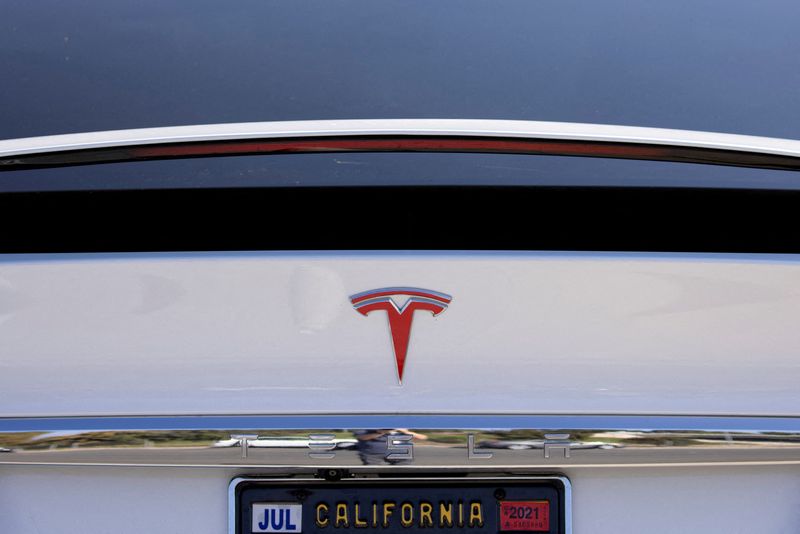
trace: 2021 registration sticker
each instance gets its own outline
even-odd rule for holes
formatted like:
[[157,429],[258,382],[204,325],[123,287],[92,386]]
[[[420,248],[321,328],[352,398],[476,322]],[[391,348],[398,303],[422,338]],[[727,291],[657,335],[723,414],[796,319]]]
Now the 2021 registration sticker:
[[550,505],[548,501],[505,501],[500,504],[500,531],[521,531],[546,532],[550,530],[549,513]]

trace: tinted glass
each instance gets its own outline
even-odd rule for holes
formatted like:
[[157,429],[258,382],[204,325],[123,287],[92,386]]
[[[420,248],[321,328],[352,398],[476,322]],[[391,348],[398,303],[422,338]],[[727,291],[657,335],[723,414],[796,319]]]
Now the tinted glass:
[[0,5],[0,138],[97,130],[204,123],[304,119],[412,117],[493,118],[586,122],[653,126],[800,138],[800,2],[793,0],[671,0],[667,2],[616,0],[435,0],[290,0],[193,0],[4,0]]
[[272,155],[134,162],[6,172],[0,172],[0,192],[27,191],[162,189],[265,187],[372,186],[490,185],[498,186],[599,186],[758,189],[800,190],[800,173],[796,172],[681,163],[570,157],[490,154],[349,153],[345,154]]

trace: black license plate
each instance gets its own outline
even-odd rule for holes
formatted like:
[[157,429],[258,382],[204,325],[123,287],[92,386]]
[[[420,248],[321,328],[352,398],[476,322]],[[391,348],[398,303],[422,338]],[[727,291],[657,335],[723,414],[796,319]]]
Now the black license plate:
[[441,479],[421,481],[405,479],[349,480],[333,482],[318,480],[296,480],[238,479],[231,484],[231,534],[352,534],[365,533],[398,534],[418,531],[432,534],[438,531],[454,534],[510,534],[531,533],[570,534],[569,482],[563,477],[492,478],[490,479]]

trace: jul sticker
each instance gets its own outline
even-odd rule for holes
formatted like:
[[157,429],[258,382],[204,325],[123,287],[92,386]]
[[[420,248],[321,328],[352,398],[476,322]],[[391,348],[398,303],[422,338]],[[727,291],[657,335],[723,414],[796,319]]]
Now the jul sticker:
[[254,503],[252,506],[252,533],[302,533],[302,505],[289,503]]

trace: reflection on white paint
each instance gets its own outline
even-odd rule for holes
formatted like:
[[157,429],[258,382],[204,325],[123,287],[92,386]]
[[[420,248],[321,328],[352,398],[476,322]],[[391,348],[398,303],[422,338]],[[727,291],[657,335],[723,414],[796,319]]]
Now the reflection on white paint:
[[329,326],[344,309],[348,309],[347,293],[340,276],[333,270],[321,266],[309,265],[302,265],[293,270],[289,286],[290,290],[287,296],[288,300],[284,305],[290,308],[296,325],[301,333],[314,333],[323,330]]

